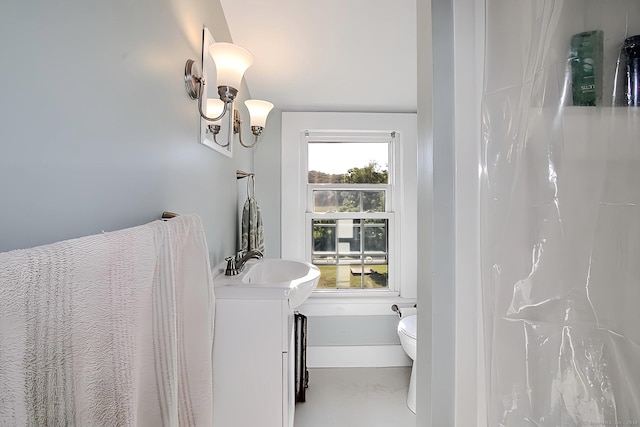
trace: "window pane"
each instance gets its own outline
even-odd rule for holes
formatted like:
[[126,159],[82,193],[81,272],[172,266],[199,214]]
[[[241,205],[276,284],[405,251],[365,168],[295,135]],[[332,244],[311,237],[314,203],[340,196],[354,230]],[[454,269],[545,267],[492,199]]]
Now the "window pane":
[[369,142],[357,143],[335,142],[309,142],[308,147],[308,183],[342,183],[365,184],[369,183],[380,184],[388,184],[389,142]]
[[337,200],[337,195],[335,190],[314,190],[313,192],[314,212],[323,212],[334,211],[334,212],[338,210]]
[[362,212],[385,212],[385,192],[381,190],[379,191],[362,191]]
[[384,219],[357,219],[313,220],[313,246],[312,263],[318,266],[321,272],[318,289],[386,289],[388,285],[388,243],[387,239],[388,221]]
[[364,251],[372,255],[378,252],[384,254],[387,252],[387,225],[385,220],[366,220],[364,232]]
[[334,220],[318,220],[313,222],[313,241],[314,253],[328,252],[330,255],[335,253],[336,247],[335,241],[336,231],[336,225]]
[[366,190],[313,190],[313,212],[385,212],[385,190],[378,190],[372,191]]
[[362,212],[361,205],[360,191],[356,190],[342,190],[338,192],[338,204],[340,212]]
[[320,263],[314,258],[313,262],[320,269],[321,274],[317,289],[348,289],[352,290],[357,289],[386,289],[388,286],[388,268],[387,264],[365,264],[361,258],[348,260],[344,260],[340,263],[335,262],[331,263]]

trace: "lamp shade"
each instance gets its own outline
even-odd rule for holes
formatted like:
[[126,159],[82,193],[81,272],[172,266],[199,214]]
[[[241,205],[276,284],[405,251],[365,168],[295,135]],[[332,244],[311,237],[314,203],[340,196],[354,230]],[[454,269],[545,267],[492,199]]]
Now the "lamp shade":
[[273,109],[274,105],[268,101],[258,100],[246,100],[245,104],[249,112],[250,118],[250,125],[264,128],[269,112]]
[[244,73],[253,62],[254,58],[253,54],[247,50],[239,46],[229,43],[220,42],[214,43],[209,47],[209,52],[215,63],[217,71],[217,86],[228,86],[239,90]]
[[[224,103],[222,100],[215,98],[208,98],[206,106],[206,116],[213,118],[221,115],[224,110]],[[211,124],[220,125],[221,119],[212,122]]]

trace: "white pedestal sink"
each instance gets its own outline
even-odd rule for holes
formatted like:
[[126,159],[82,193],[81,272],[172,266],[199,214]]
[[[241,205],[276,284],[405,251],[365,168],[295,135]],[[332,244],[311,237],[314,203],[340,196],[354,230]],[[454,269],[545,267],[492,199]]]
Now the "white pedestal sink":
[[256,299],[286,299],[291,309],[298,307],[307,299],[317,285],[320,275],[320,271],[315,265],[302,261],[279,259],[262,259],[258,260],[249,260],[240,274],[233,276],[224,276],[224,263],[214,270],[214,285],[216,298]]
[[213,269],[216,304],[214,346],[213,351],[214,373],[214,427],[293,427],[295,403],[294,352],[294,309],[302,304],[309,296],[318,283],[320,272],[314,265],[300,261],[276,259],[249,260],[240,274],[233,276],[224,276],[225,263]]

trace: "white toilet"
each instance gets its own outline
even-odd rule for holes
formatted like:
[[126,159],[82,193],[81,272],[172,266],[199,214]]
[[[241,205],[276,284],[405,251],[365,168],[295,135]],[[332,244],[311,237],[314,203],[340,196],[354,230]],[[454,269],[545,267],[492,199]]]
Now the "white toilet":
[[416,369],[415,362],[417,350],[417,314],[412,314],[401,318],[398,324],[397,330],[401,344],[405,352],[413,360],[408,394],[407,399],[407,405],[412,412],[416,413]]

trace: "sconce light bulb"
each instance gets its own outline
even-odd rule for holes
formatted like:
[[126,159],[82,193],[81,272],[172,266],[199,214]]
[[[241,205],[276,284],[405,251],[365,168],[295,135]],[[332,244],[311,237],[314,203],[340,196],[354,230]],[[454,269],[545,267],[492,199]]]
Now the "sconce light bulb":
[[250,118],[250,123],[251,127],[259,127],[262,129],[265,127],[267,118],[270,112],[274,107],[274,105],[268,101],[258,100],[246,100],[245,104],[249,112]]
[[240,88],[244,73],[253,62],[254,58],[253,54],[247,50],[231,43],[221,43],[213,43],[209,48],[209,52],[215,62],[217,73],[217,85],[220,92],[220,87],[227,87],[235,89],[237,94],[237,89]]
[[[224,103],[222,100],[213,98],[208,98],[206,106],[206,116],[213,118],[221,115],[224,110]],[[221,119],[212,122],[213,125],[220,125]]]

